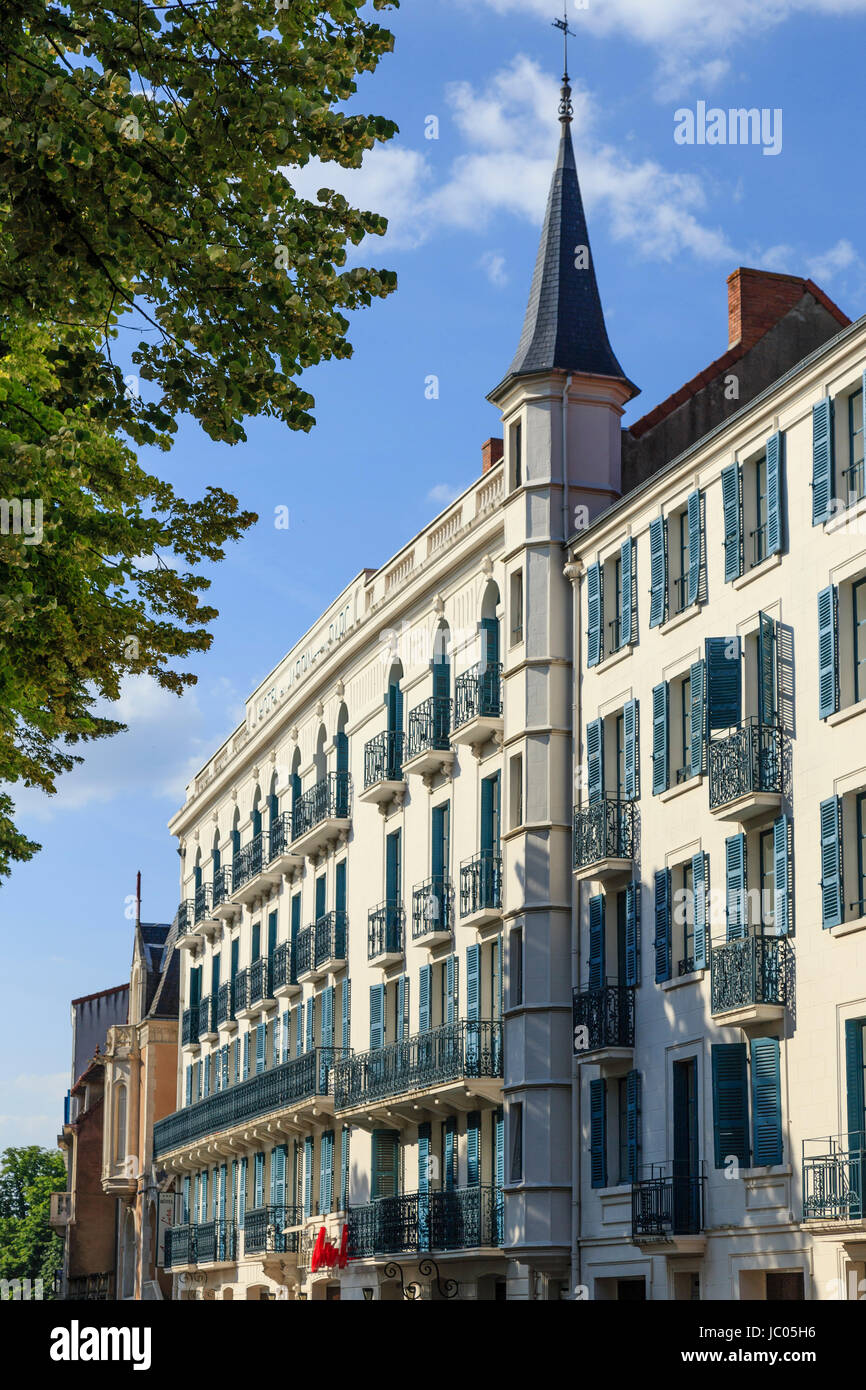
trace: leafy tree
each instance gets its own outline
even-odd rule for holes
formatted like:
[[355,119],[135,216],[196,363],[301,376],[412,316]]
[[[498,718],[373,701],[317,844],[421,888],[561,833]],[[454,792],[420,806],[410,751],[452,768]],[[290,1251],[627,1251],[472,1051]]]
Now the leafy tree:
[[[121,0],[6,1],[0,12],[0,499],[34,510],[0,516],[0,780],[55,790],[55,777],[78,761],[74,745],[118,732],[122,725],[98,713],[97,697],[116,699],[124,675],[146,673],[177,693],[195,680],[170,664],[208,648],[214,610],[199,602],[207,583],[193,567],[214,560],[257,519],[219,488],[190,503],[138,465],[131,445],[169,447],[180,414],[188,412],[215,441],[242,442],[246,417],[268,414],[292,429],[311,429],[314,401],[297,380],[307,366],[351,355],[346,314],[394,290],[393,273],[346,265],[346,247],[386,228],[384,220],[323,189],[314,203],[295,192],[291,172],[314,156],[349,167],[397,128],[383,117],[345,113],[359,73],[372,72],[393,38],[365,14],[365,0]],[[14,828],[11,796],[0,792],[0,876],[39,848]],[[115,359],[119,332],[129,337],[130,374]],[[392,8],[399,0],[372,0],[374,11]],[[34,539],[36,501],[42,508],[39,540]]]
[[0,1157],[0,1279],[43,1278],[46,1296],[50,1296],[55,1271],[59,1266],[63,1242],[49,1227],[50,1195],[66,1189],[67,1175],[63,1158],[59,1151],[32,1146],[6,1149]]

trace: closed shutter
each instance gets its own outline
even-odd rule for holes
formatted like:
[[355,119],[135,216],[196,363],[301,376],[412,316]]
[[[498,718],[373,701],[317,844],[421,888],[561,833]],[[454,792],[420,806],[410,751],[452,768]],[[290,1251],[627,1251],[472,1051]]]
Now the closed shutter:
[[623,791],[625,800],[633,800],[639,796],[639,704],[637,700],[631,700],[624,705],[623,712],[624,747],[624,772]]
[[622,542],[621,551],[620,578],[621,587],[620,600],[620,647],[628,646],[635,638],[635,623],[634,582],[635,552],[634,542],[631,537]]
[[370,987],[370,1050],[380,1049],[384,1044],[384,984],[378,984]]
[[334,1029],[334,999],[335,991],[333,986],[328,986],[321,992],[321,1046],[331,1049],[334,1047],[335,1036]]
[[333,1201],[333,1174],[334,1152],[334,1131],[326,1131],[320,1137],[320,1169],[319,1206],[320,1214],[325,1215],[331,1212]]
[[663,682],[653,687],[652,698],[653,724],[653,795],[657,795],[668,789],[669,781],[669,760],[668,741],[669,719],[669,686],[667,682]]
[[313,1215],[313,1172],[314,1150],[314,1136],[307,1136],[304,1141],[304,1215],[306,1219]]
[[631,882],[625,889],[626,900],[625,913],[625,963],[626,977],[624,983],[628,986],[637,986],[640,982],[640,884]]
[[279,1014],[274,1017],[273,1028],[273,1039],[272,1062],[272,1066],[278,1066],[281,1059],[281,1050],[282,1042],[281,1038],[282,1030],[282,1023]]
[[730,582],[741,576],[743,569],[742,483],[740,465],[734,464],[722,470],[721,478],[724,527],[724,572],[725,582]]
[[443,1179],[445,1191],[454,1191],[457,1186],[457,1139],[456,1118],[452,1116],[444,1122],[443,1148],[444,1168]]
[[606,1102],[606,1081],[600,1078],[590,1081],[590,1159],[591,1187],[596,1188],[603,1188],[607,1186]]
[[669,868],[655,872],[655,978],[658,983],[671,979],[672,970],[671,913],[670,891],[671,877]]
[[192,1104],[192,1087],[193,1079],[192,1066],[189,1064],[186,1068],[186,1105],[189,1106]]
[[667,615],[667,530],[665,520],[660,517],[652,520],[649,527],[650,543],[651,595],[650,606],[650,627],[657,627],[664,623]]
[[342,1046],[344,1050],[349,1048],[351,1044],[351,984],[347,977],[342,982]]
[[373,1130],[372,1149],[373,1166],[371,1195],[373,1200],[398,1195],[398,1173],[399,1137],[395,1130]]
[[778,704],[777,695],[777,648],[776,625],[773,619],[763,612],[759,616],[759,712],[761,723],[765,725],[775,724]]
[[296,1055],[301,1056],[304,1050],[303,1035],[303,1027],[304,1007],[302,1002],[299,1002],[296,1009]]
[[727,838],[725,843],[726,865],[726,938],[728,942],[743,939],[747,933],[746,892],[747,858],[746,835],[741,833]]
[[702,529],[702,502],[700,490],[696,490],[690,494],[687,500],[689,572],[687,602],[690,606],[699,600],[702,587],[703,542]]
[[721,729],[727,729],[740,724],[742,719],[741,640],[739,636],[710,638],[705,639],[707,728],[709,732]]
[[705,748],[705,661],[698,661],[690,666],[689,750],[690,754],[689,772],[691,776],[700,776],[704,769]]
[[790,839],[789,819],[785,814],[776,819],[773,826],[774,844],[774,924],[778,935],[787,936],[791,928],[791,881],[789,843]]
[[836,712],[839,706],[838,602],[838,592],[835,585],[831,585],[818,593],[818,672],[819,694],[819,717],[824,719]]
[[418,1189],[420,1194],[427,1194],[429,1190],[430,1166],[430,1146],[431,1128],[430,1124],[425,1122],[419,1125],[418,1130]]
[[588,567],[587,572],[588,643],[587,664],[592,667],[600,663],[603,653],[603,634],[602,630],[603,612],[603,585],[601,564],[595,563]]
[[602,800],[604,793],[604,726],[602,718],[588,723],[587,730],[588,796],[591,804]]
[[750,1164],[746,1044],[740,1043],[713,1045],[711,1049],[715,1168],[724,1168],[729,1157],[734,1156],[744,1168]]
[[243,1078],[246,1079],[250,1073],[250,1033],[246,1032],[243,1038]]
[[397,979],[396,1032],[396,1040],[401,1041],[409,1036],[409,978],[405,974]]
[[181,1211],[181,1224],[185,1225],[190,1224],[190,1179],[187,1175],[183,1180]]
[[825,398],[813,407],[813,449],[812,506],[813,526],[821,523],[831,515],[831,504],[835,491],[834,475],[833,404],[831,398]]
[[325,873],[316,879],[315,886],[315,921],[318,922],[325,915],[326,905],[326,894],[327,878]]
[[753,1131],[753,1162],[757,1166],[782,1164],[783,1159],[783,1146],[781,1116],[780,1053],[779,1040],[774,1037],[753,1038],[751,1046]]
[[340,1210],[344,1212],[348,1210],[349,1204],[350,1151],[350,1135],[351,1131],[349,1126],[343,1126],[341,1137],[341,1181]]
[[458,1015],[458,960],[456,955],[450,955],[445,962],[446,974],[446,1022],[453,1023]]
[[641,1134],[641,1074],[636,1070],[630,1070],[626,1078],[626,1130],[628,1165],[628,1179],[633,1183],[639,1180],[640,1172]]
[[494,1114],[494,1182],[496,1187],[501,1189],[504,1182],[504,1111],[502,1107],[498,1107]]
[[266,1026],[263,1022],[256,1026],[256,1060],[255,1064],[256,1074],[264,1072],[266,1063]]
[[468,1020],[478,1020],[480,1016],[480,947],[477,943],[466,948],[466,973],[467,977],[466,988],[467,995],[466,1006],[466,1016]]
[[833,796],[820,804],[821,874],[822,927],[827,929],[840,925],[843,919],[841,839],[841,811],[839,798]]
[[305,1047],[307,1052],[312,1051],[314,1047],[315,1029],[315,1007],[316,1001],[314,997],[308,1000],[306,1006],[306,1032]]
[[245,1157],[240,1160],[240,1172],[238,1202],[238,1224],[240,1229],[244,1229],[245,1219],[248,1173],[248,1159]]
[[481,1112],[473,1111],[467,1116],[467,1184],[471,1187],[479,1185],[481,1180],[480,1165]]
[[602,989],[605,979],[605,898],[602,893],[589,899],[589,989]]
[[693,856],[692,865],[694,900],[694,962],[696,971],[707,967],[709,937],[708,904],[709,886],[709,856],[703,852]]
[[281,1043],[281,1062],[285,1062],[289,1059],[290,1043],[290,1010],[286,1009],[283,1013],[282,1018]]
[[265,1157],[263,1152],[259,1152],[254,1155],[254,1191],[253,1204],[255,1209],[261,1208],[264,1204],[264,1161]]
[[419,973],[419,1031],[423,1033],[430,1030],[431,986],[432,966],[428,964],[421,967]]
[[[846,1058],[847,1124],[849,1139],[849,1149],[862,1151],[866,1150],[866,1085],[864,1081],[864,1025],[866,1019],[846,1019],[845,1028]],[[866,1195],[863,1186],[866,1177],[863,1173],[861,1160],[860,1193],[861,1203]]]
[[783,438],[781,432],[777,432],[768,439],[766,449],[767,483],[767,555],[781,552],[783,544],[784,525],[782,485],[783,450]]

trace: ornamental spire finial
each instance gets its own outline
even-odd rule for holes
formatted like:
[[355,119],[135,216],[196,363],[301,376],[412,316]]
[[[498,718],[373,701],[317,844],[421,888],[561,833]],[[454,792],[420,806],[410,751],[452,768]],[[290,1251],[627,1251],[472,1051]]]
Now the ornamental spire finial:
[[563,82],[559,106],[559,118],[564,126],[571,123],[573,116],[572,92],[570,84],[568,69],[568,37],[577,37],[568,27],[567,0],[564,0],[564,11],[563,18],[553,21],[553,26],[560,30],[563,36],[564,56]]

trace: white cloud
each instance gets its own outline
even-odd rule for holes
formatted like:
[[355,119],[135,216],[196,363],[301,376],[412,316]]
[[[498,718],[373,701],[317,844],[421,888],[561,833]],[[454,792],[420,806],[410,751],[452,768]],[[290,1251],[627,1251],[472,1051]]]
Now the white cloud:
[[843,238],[825,252],[807,261],[809,276],[819,284],[833,280],[840,272],[856,268],[861,268],[863,264],[861,258],[849,240]]
[[506,261],[504,256],[500,253],[492,251],[486,251],[481,258],[480,263],[492,285],[500,289],[509,283],[509,277],[506,270]]
[[448,505],[458,497],[463,489],[446,483],[439,483],[429,490],[426,500],[444,507]]

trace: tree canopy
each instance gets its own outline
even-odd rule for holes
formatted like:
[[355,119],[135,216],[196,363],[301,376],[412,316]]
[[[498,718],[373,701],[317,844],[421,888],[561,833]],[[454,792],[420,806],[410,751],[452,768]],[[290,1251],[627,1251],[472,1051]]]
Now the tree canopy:
[[0,1157],[0,1280],[43,1278],[46,1293],[50,1294],[61,1253],[61,1240],[49,1227],[50,1197],[52,1193],[66,1190],[67,1176],[63,1158],[59,1151],[32,1145],[19,1148],[8,1147]]

